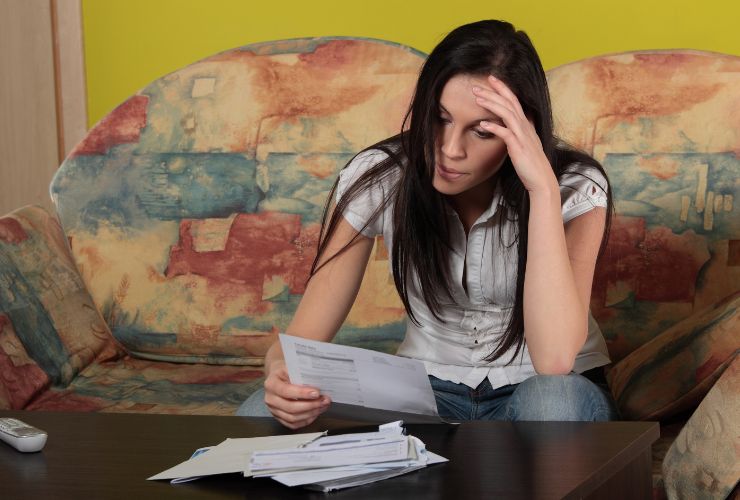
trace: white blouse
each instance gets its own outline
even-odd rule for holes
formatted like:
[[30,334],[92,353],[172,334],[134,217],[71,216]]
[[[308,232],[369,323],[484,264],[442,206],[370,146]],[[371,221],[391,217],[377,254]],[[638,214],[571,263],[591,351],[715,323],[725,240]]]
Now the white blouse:
[[[510,245],[516,230],[515,223],[508,221],[498,209],[502,191],[498,185],[490,206],[472,226],[466,239],[463,226],[454,210],[449,209],[451,233],[450,271],[452,291],[455,303],[445,303],[439,313],[441,321],[435,318],[427,306],[415,280],[409,285],[409,301],[420,327],[407,319],[406,335],[396,354],[423,361],[429,374],[441,379],[464,384],[474,389],[487,377],[494,389],[505,385],[518,383],[536,374],[525,343],[516,359],[508,365],[513,349],[491,363],[485,360],[493,351],[506,326],[514,302],[516,286],[517,250],[515,245]],[[583,164],[570,168],[586,175],[566,174],[560,180],[563,219],[564,223],[596,207],[607,207],[606,181],[597,169]],[[397,172],[375,183],[362,193],[348,206],[343,215],[355,229],[360,230],[391,190],[392,185],[399,180],[400,168]],[[607,347],[598,325],[589,312],[589,328],[587,340],[575,360],[574,371],[578,373],[610,363]],[[388,156],[378,149],[360,153],[340,174],[336,194],[338,200],[361,174]],[[390,255],[393,242],[392,214],[393,206],[390,202],[381,214],[361,232],[371,238],[382,235]],[[466,276],[467,291],[461,284]]]

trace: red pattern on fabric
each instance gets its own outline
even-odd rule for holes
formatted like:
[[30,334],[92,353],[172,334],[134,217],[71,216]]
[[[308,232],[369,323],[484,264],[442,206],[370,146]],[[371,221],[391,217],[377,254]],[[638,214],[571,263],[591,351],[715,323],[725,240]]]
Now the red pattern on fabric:
[[608,287],[616,283],[626,284],[636,300],[658,302],[693,302],[699,270],[710,257],[702,238],[690,231],[677,235],[667,228],[663,227],[647,229],[645,219],[632,217],[615,217],[611,229],[608,247],[605,257],[596,268],[592,297],[597,304],[605,305]]
[[141,131],[147,124],[147,108],[149,100],[147,96],[136,95],[126,101],[104,118],[96,125],[73,151],[72,156],[84,155],[105,154],[112,147],[120,144],[135,143],[139,141]]
[[695,379],[697,383],[712,375],[724,364],[729,364],[730,357],[725,356],[713,355],[701,365],[696,368],[695,373]]
[[180,226],[180,240],[177,246],[172,247],[166,273],[166,277],[193,274],[205,277],[216,284],[240,283],[260,292],[266,278],[280,277],[287,283],[292,294],[302,294],[314,255],[318,231],[317,227],[302,228],[300,215],[272,212],[254,214],[238,214],[229,231],[228,239],[224,250],[199,252],[195,250],[191,232],[192,220],[183,220]]
[[[661,54],[651,53],[649,54],[634,54],[629,62],[607,58],[597,58],[582,63],[588,71],[586,91],[588,98],[603,116],[618,116],[628,121],[636,120],[636,116],[645,117],[673,115],[710,100],[718,93],[726,89],[725,85],[710,80],[706,82],[700,79],[680,78],[688,65],[700,75],[702,71],[709,73],[716,71],[714,67],[715,59],[699,54]],[[671,85],[664,84],[673,74],[677,75],[676,82]]]
[[35,411],[79,411],[84,412],[99,411],[104,409],[111,404],[95,398],[87,397],[76,394],[70,390],[58,391],[47,391],[40,397],[27,406],[24,410]]
[[244,370],[238,373],[227,373],[205,374],[201,376],[191,373],[191,377],[188,383],[193,384],[215,384],[239,382],[250,382],[265,375],[262,371],[254,370]]
[[20,243],[29,238],[19,221],[11,217],[0,218],[0,241],[7,243],[16,244]]
[[[15,365],[9,355],[0,348],[0,389],[5,393],[0,397],[0,401],[6,401],[9,406],[7,409],[24,409],[25,405],[40,393],[47,389],[50,384],[48,376],[41,368],[34,364],[25,364],[18,366]],[[4,316],[0,315],[0,322]]]

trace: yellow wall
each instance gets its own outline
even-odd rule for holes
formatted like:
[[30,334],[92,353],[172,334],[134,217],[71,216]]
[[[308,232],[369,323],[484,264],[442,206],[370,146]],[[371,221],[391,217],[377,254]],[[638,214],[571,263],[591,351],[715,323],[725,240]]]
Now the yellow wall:
[[737,21],[740,17],[740,3],[735,0],[623,0],[616,2],[593,0],[444,0],[270,0],[258,2],[254,0],[83,0],[83,15],[88,96],[88,119],[91,126],[130,95],[157,78],[197,60],[220,51],[259,41],[310,36],[360,36],[393,40],[428,53],[447,31],[463,23],[486,18],[505,19],[528,32],[541,56],[546,69],[590,56],[636,49],[692,48],[740,55],[740,38],[737,34]]

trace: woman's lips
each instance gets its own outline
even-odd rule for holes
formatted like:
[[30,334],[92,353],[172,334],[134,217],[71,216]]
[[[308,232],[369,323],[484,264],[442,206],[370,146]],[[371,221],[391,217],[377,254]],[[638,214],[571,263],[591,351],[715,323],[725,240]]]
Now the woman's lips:
[[436,166],[437,173],[444,179],[450,181],[456,180],[466,175],[465,173],[458,172],[458,171],[446,168],[442,165],[438,163]]

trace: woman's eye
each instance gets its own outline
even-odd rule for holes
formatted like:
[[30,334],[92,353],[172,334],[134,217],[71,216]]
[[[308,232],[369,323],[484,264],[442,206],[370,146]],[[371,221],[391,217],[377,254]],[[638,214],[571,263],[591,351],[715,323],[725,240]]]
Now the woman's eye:
[[438,116],[438,121],[441,123],[448,124],[452,122],[448,119],[444,117],[440,116]]
[[494,134],[487,131],[478,129],[474,129],[473,131],[477,137],[484,139],[488,139],[496,136]]

